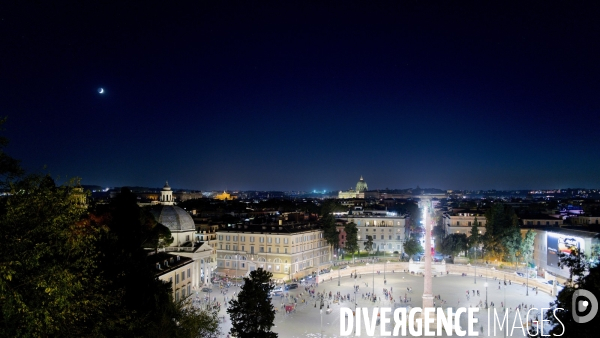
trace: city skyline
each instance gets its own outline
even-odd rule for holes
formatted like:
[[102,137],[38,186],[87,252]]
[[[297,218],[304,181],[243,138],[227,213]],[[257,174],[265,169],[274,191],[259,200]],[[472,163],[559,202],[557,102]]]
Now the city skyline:
[[597,9],[586,4],[480,3],[411,2],[370,4],[349,1],[342,3],[221,3],[165,4],[39,3],[3,4],[1,25],[6,48],[1,50],[0,110],[8,117],[4,134],[11,142],[5,151],[31,172],[47,172],[56,177],[82,177],[82,183],[106,186],[158,186],[167,180],[174,186],[200,190],[348,190],[362,174],[371,189],[437,188],[447,190],[495,190],[590,188],[600,187],[600,140],[597,136],[600,82],[600,69],[596,52],[600,35]]

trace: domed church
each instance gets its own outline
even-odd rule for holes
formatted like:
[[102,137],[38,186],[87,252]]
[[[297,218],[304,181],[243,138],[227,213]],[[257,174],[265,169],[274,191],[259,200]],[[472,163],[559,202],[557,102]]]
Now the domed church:
[[167,181],[161,191],[160,204],[150,209],[150,211],[154,216],[157,222],[169,228],[174,239],[174,240],[171,246],[184,246],[184,244],[190,245],[194,240],[194,235],[196,231],[194,222],[191,216],[184,210],[178,206],[174,205],[173,192]]
[[[195,241],[196,228],[192,217],[183,209],[175,205],[172,188],[166,183],[160,192],[159,205],[151,207],[150,211],[154,216],[157,222],[169,228],[174,241],[169,247],[161,249],[161,254],[167,254],[173,256],[174,261],[179,262],[181,257],[191,258],[191,263],[183,268],[170,267],[165,261],[157,261],[157,275],[161,280],[173,282],[173,298],[179,301],[179,296],[183,297],[201,286],[210,284],[210,278],[216,268],[216,261],[211,258],[214,249],[205,242]],[[190,260],[181,260],[187,262]]]
[[361,176],[359,180],[356,185],[356,192],[358,193],[363,192],[368,190],[368,188],[367,184],[364,180],[362,176]]
[[345,191],[339,191],[338,198],[343,199],[364,198],[365,198],[365,192],[368,191],[368,187],[362,176],[361,176],[359,180],[356,184],[356,188],[354,189],[350,188],[349,190]]

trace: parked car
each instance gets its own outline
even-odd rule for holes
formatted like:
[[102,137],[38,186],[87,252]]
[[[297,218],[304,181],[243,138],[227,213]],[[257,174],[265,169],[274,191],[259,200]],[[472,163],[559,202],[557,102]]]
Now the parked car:
[[202,287],[202,292],[211,292],[212,290],[211,288],[205,287],[203,289]]
[[294,283],[286,285],[285,289],[288,290],[294,289],[298,288],[298,284],[297,283]]
[[348,267],[348,265],[344,265],[346,266],[343,266],[339,269],[341,270],[349,268]]
[[274,287],[272,291],[273,292],[283,292],[283,287],[279,286],[275,287]]

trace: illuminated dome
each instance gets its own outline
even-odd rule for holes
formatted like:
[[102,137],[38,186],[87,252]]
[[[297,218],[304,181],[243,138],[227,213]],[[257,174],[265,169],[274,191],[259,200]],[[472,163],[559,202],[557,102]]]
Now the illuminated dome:
[[193,220],[191,216],[184,210],[177,206],[171,205],[160,205],[151,209],[151,212],[154,216],[157,222],[164,225],[169,228],[170,231],[195,231],[195,225]]
[[365,191],[369,190],[368,189],[367,183],[364,180],[362,176],[361,176],[359,181],[357,182],[355,191],[358,192]]
[[195,231],[195,225],[191,216],[184,210],[174,204],[173,192],[167,181],[161,192],[160,203],[162,204],[155,207],[150,210],[157,222],[169,228],[170,231]]

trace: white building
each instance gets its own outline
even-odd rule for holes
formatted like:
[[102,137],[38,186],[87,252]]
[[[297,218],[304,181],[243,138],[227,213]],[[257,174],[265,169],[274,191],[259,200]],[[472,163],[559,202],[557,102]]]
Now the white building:
[[368,236],[372,236],[375,250],[384,251],[390,253],[396,251],[403,254],[403,245],[407,237],[407,230],[406,226],[407,216],[398,216],[370,215],[362,214],[360,215],[350,215],[338,218],[342,221],[357,223],[358,233],[359,250],[364,251],[364,243]]
[[154,216],[157,222],[169,228],[174,239],[173,243],[168,247],[159,249],[160,251],[172,253],[181,257],[186,257],[191,259],[191,272],[192,288],[197,288],[210,283],[210,279],[214,270],[214,264],[211,259],[213,248],[205,242],[200,243],[195,241],[196,235],[196,228],[192,217],[184,210],[174,204],[173,193],[167,182],[161,191],[160,204],[150,208],[150,211]]

